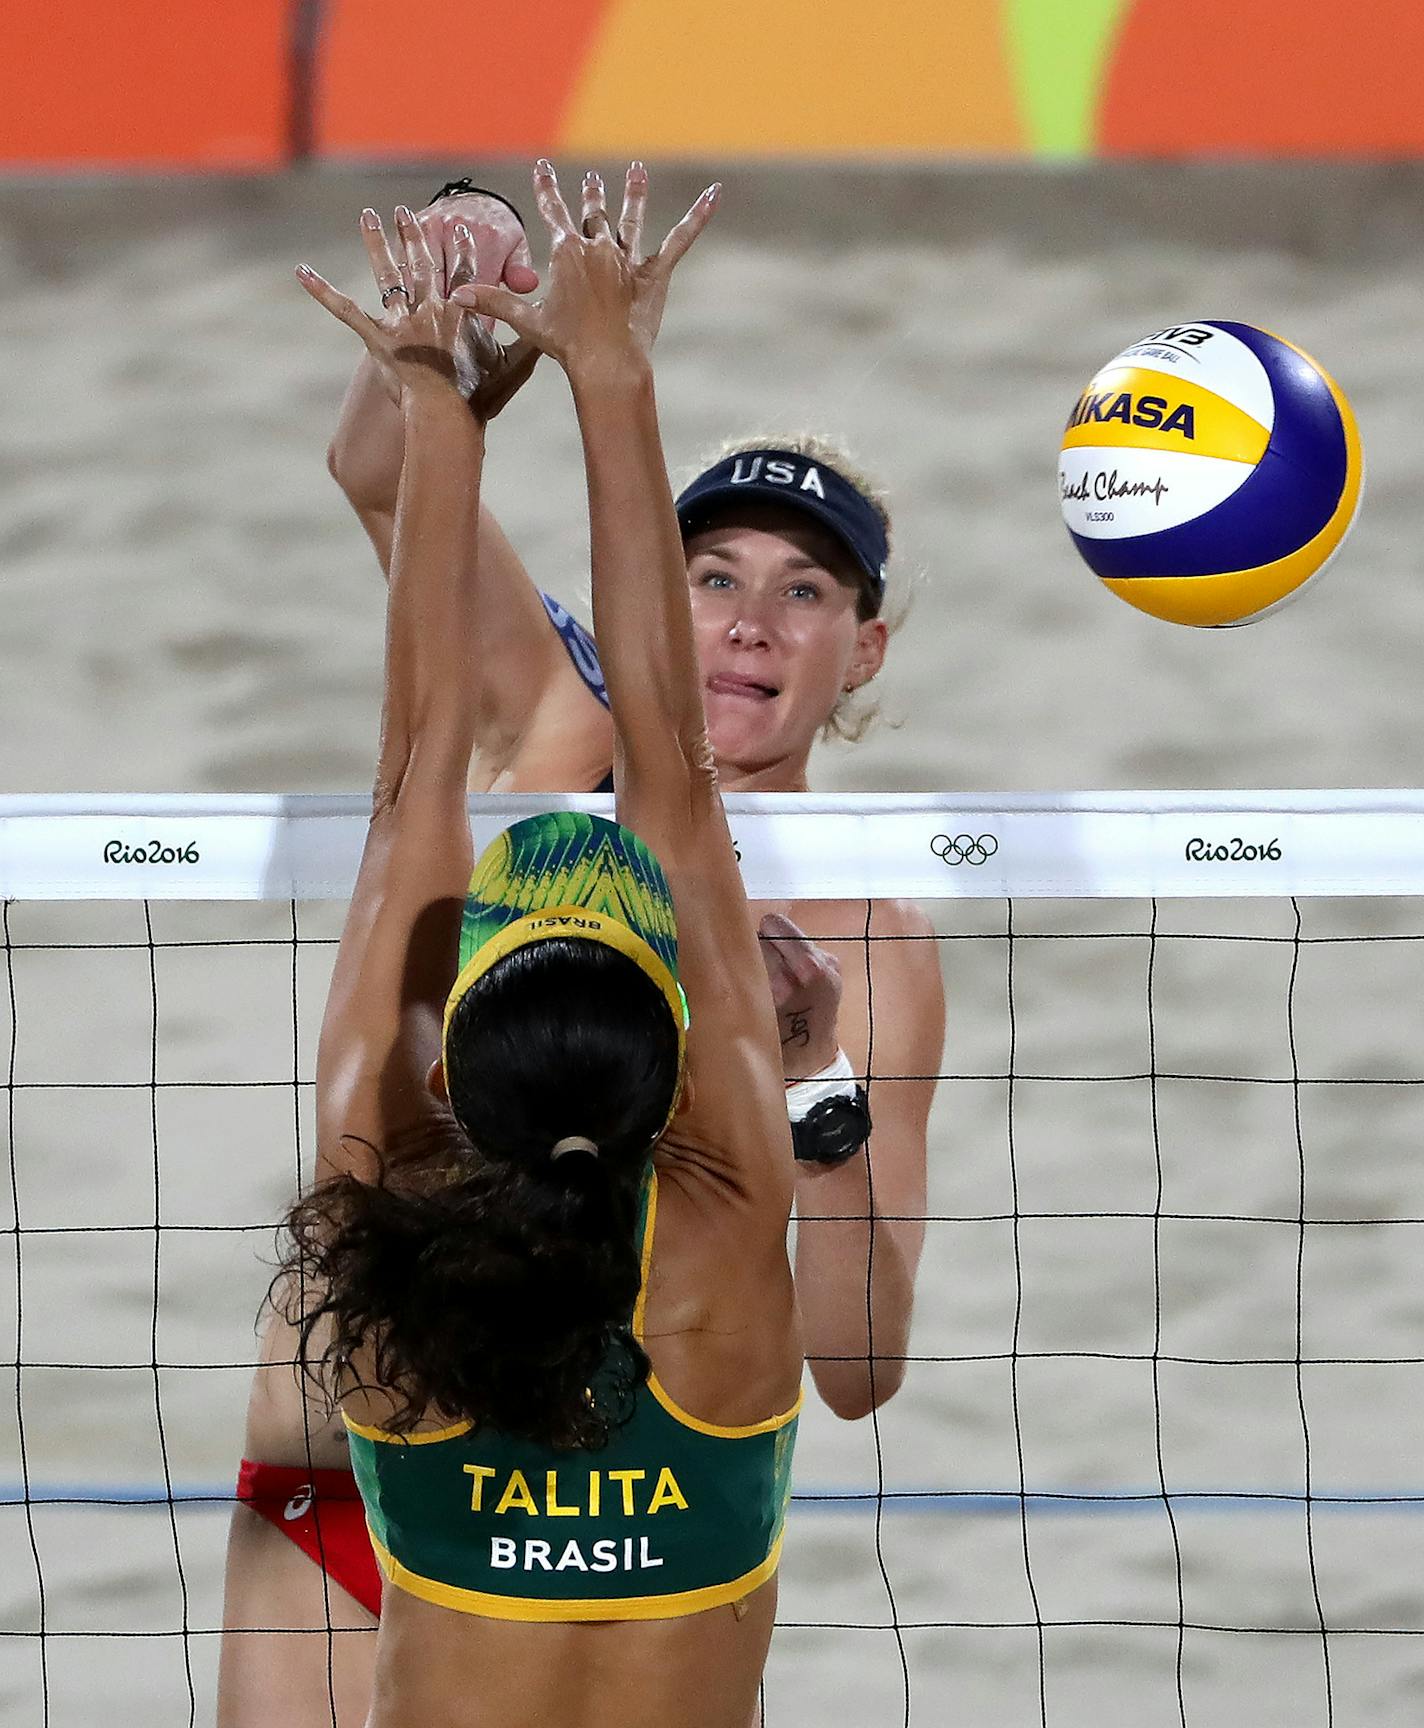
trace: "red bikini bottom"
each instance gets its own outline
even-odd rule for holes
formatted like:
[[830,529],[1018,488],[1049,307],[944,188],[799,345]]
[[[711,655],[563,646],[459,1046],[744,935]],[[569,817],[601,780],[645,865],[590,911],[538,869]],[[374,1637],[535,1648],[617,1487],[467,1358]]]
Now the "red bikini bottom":
[[364,1511],[353,1475],[347,1470],[276,1466],[244,1459],[240,1466],[235,1496],[294,1542],[326,1575],[377,1618],[380,1614],[382,1581],[365,1523]]

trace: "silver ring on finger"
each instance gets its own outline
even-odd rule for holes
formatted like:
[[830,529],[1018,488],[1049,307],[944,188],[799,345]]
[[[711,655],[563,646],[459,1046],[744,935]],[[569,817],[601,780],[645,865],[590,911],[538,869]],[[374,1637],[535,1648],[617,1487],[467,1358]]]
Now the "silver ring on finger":
[[384,289],[381,293],[380,299],[383,307],[387,305],[392,297],[397,295],[404,296],[408,306],[412,303],[409,290],[402,283],[395,283]]

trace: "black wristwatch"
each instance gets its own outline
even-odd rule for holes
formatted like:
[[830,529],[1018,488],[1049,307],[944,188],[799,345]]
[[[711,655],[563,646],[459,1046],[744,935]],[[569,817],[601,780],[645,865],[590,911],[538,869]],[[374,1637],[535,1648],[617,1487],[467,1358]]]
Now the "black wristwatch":
[[866,1092],[862,1086],[856,1085],[853,1096],[834,1096],[817,1103],[801,1121],[791,1123],[794,1156],[797,1161],[831,1168],[845,1163],[867,1143],[872,1127]]

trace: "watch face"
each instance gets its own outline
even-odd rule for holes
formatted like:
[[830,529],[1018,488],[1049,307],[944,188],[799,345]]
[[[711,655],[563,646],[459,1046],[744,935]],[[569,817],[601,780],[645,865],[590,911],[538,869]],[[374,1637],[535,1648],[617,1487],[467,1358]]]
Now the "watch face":
[[796,1158],[801,1161],[831,1165],[844,1163],[867,1142],[871,1127],[871,1121],[863,1090],[857,1086],[855,1097],[836,1097],[825,1100],[813,1108],[802,1122],[793,1126],[793,1145]]

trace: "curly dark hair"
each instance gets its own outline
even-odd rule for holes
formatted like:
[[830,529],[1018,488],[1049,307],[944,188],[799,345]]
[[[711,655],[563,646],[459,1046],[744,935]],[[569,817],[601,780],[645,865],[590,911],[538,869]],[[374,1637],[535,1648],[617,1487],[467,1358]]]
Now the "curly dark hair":
[[[286,1221],[288,1242],[273,1298],[299,1328],[299,1360],[328,1387],[358,1378],[358,1357],[369,1352],[368,1377],[391,1396],[390,1429],[406,1433],[428,1410],[557,1447],[598,1448],[631,1413],[633,1395],[648,1375],[648,1359],[630,1330],[641,1277],[637,1224],[641,1185],[654,1141],[668,1118],[678,1080],[678,1030],[661,991],[631,960],[599,943],[558,938],[516,949],[481,978],[458,1005],[446,1044],[450,1114],[379,1151],[379,1177],[371,1184],[343,1175],[324,1182],[293,1206]],[[555,1143],[577,1134],[600,1148],[552,1157]]]

